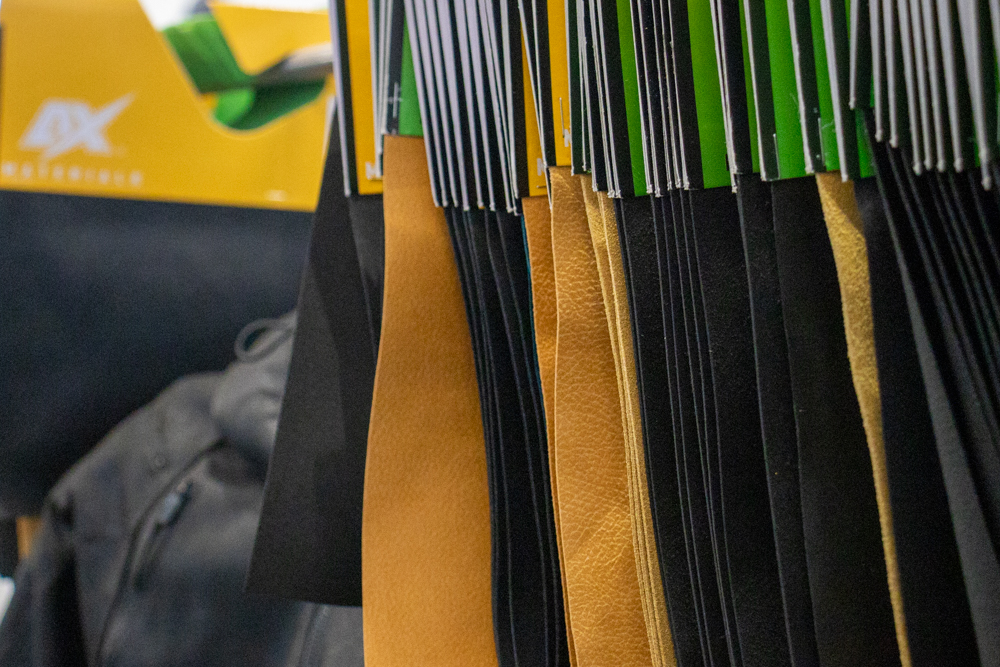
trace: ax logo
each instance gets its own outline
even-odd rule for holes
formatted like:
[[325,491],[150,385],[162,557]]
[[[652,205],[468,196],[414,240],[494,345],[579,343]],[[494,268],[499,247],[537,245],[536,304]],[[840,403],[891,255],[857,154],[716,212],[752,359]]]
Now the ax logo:
[[51,160],[79,148],[87,153],[97,155],[110,155],[112,151],[104,131],[133,101],[134,95],[128,94],[97,109],[82,101],[55,99],[44,101],[19,143],[23,150],[42,150],[42,160]]

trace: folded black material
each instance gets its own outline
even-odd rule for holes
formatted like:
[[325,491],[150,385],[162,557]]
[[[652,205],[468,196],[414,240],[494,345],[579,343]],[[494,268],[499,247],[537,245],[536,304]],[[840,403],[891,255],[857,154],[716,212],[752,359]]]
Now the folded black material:
[[66,469],[91,449],[115,424],[152,399],[173,380],[187,373],[222,370],[233,358],[233,340],[247,321],[275,317],[293,308],[307,246],[310,217],[308,213],[6,191],[0,193],[0,304],[0,335],[5,351],[0,357],[0,400],[4,407],[0,433],[0,517],[38,513],[46,493]]
[[899,655],[893,622],[870,459],[848,358],[837,274],[815,179],[807,178],[774,181],[771,185],[774,227],[799,455],[799,471],[804,535],[818,651],[822,665],[878,666],[899,665]]
[[275,448],[269,470],[264,503],[247,584],[251,591],[306,601],[350,606],[361,604],[361,531],[364,472],[377,347],[375,321],[380,322],[382,281],[376,272],[385,264],[380,196],[357,197],[352,205],[344,194],[342,169],[336,141],[331,141],[300,294],[299,321]]

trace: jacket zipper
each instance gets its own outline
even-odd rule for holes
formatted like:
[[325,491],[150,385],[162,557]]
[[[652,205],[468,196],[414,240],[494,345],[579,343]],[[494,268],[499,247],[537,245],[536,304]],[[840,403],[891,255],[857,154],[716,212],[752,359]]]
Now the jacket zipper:
[[[133,528],[124,564],[119,577],[114,596],[106,614],[103,624],[101,634],[94,655],[94,664],[100,666],[103,662],[103,651],[110,625],[117,609],[131,580],[134,566],[139,538],[143,529],[147,524],[153,511],[161,505],[166,497],[176,491],[181,480],[188,475],[206,454],[217,446],[217,442],[201,450],[189,460],[179,472],[175,474],[165,486],[164,490],[151,500],[144,510]],[[150,535],[151,540],[156,535]]]

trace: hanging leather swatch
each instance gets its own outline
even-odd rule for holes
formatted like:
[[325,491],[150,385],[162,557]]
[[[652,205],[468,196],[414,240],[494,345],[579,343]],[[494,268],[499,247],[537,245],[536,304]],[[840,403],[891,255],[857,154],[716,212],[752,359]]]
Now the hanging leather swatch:
[[[907,300],[890,232],[882,195],[874,178],[855,180],[854,190],[864,229],[869,271],[885,456],[900,584],[912,665],[926,667],[946,664],[961,667],[978,667],[979,659],[942,472],[907,305]],[[902,207],[898,199],[893,208]]]
[[[557,320],[554,268],[552,254],[552,221],[548,197],[531,197],[522,199],[523,217],[530,263],[531,292],[532,296],[532,317],[537,361],[541,384],[546,425],[550,469],[554,468],[554,384]],[[553,503],[558,503],[557,480],[553,475],[551,480]],[[555,520],[558,532],[558,510],[556,509]]]
[[658,564],[664,593],[674,661],[680,666],[701,662],[700,638],[693,603],[678,485],[672,405],[670,395],[671,379],[668,369],[664,327],[664,312],[661,306],[661,283],[657,229],[659,201],[647,198],[631,198],[618,201],[618,238],[621,243],[623,269],[628,281],[628,293],[639,391],[643,441],[642,450],[646,472]]
[[865,120],[876,175],[904,291],[933,429],[934,437],[981,665],[994,666],[1000,663],[1000,568],[966,446],[982,437],[988,426],[984,403],[977,402],[969,364],[964,352],[970,347],[966,334],[957,328],[955,298],[946,292],[944,282],[948,277],[934,260],[931,247],[932,229],[923,219],[928,213],[922,200],[928,193],[920,192],[893,150],[872,140],[874,120],[869,113]]
[[719,506],[713,509],[713,533],[723,599],[728,598],[727,621],[732,664],[791,665],[784,623],[784,611],[769,500],[753,344],[750,297],[737,198],[727,187],[688,192],[691,228],[696,253],[699,287],[704,306],[714,404],[706,407],[713,414],[717,427],[715,442],[706,442],[708,469],[718,471],[717,475],[705,475],[716,488],[710,488],[710,499]]
[[[657,430],[654,411],[644,405],[647,422],[652,425],[647,431],[646,449],[658,551],[666,594],[670,625],[677,663],[682,667],[704,664],[701,632],[695,597],[695,564],[689,556],[689,539],[684,499],[688,490],[680,485],[680,467],[683,457],[683,418],[678,380],[678,351],[673,306],[677,279],[671,274],[671,267],[676,268],[676,259],[671,260],[672,244],[668,247],[665,233],[672,228],[663,217],[670,208],[669,198],[653,201],[653,231],[656,250],[655,261],[659,279],[655,283],[646,277],[641,263],[630,257],[640,356],[640,377],[644,399],[659,409],[668,408],[669,438],[653,438]],[[633,240],[643,237],[642,218],[626,218],[626,245],[631,255]],[[654,321],[646,321],[645,308],[656,308],[658,299],[660,310],[660,327],[658,332]],[[665,405],[656,400],[654,390],[646,389],[647,383],[655,386],[658,375],[661,380],[660,386],[667,400]],[[657,344],[664,346],[663,370],[657,371]],[[659,291],[657,300],[643,290]]]
[[433,207],[423,139],[389,136],[385,138],[384,166],[386,239],[386,274],[379,362],[374,391],[365,494],[363,571],[365,660],[372,667],[410,666],[420,664],[490,667],[497,664],[491,601],[489,509],[485,451],[471,343],[464,315],[461,289],[443,212]]
[[675,426],[677,430],[677,471],[687,547],[687,556],[700,639],[705,661],[711,664],[728,660],[728,644],[713,550],[709,501],[705,478],[707,472],[702,464],[709,429],[716,425],[706,419],[705,410],[707,359],[707,337],[704,332],[704,319],[698,307],[703,303],[695,297],[695,274],[692,265],[693,249],[689,247],[689,215],[685,193],[673,191],[669,200],[669,214],[663,217],[665,247],[660,259],[665,259],[668,277],[672,340],[676,397]]
[[[374,196],[351,208],[345,195],[337,140],[329,150],[299,301],[299,321],[274,452],[271,459],[261,518],[248,577],[248,589],[257,593],[330,604],[361,605],[361,520],[366,451],[377,345],[372,326],[377,313],[374,300],[368,299],[353,225],[377,240],[363,242],[370,294],[382,287],[375,274],[379,265],[378,230],[381,225],[381,197]],[[349,211],[365,214],[366,220],[351,221]]]
[[[647,497],[648,491],[644,477],[640,478],[637,463],[637,444],[642,442],[641,424],[639,420],[638,393],[628,311],[624,293],[624,277],[621,256],[617,242],[616,223],[611,201],[605,193],[585,189],[583,193],[586,202],[587,214],[601,288],[615,368],[620,418],[624,436],[623,445],[628,478],[632,536],[644,618],[653,663],[660,666],[664,658],[655,606],[651,593],[650,548],[654,546],[651,531],[651,511]],[[620,309],[616,291],[616,281],[622,294]],[[628,328],[623,336],[621,329],[623,324]],[[610,238],[607,229],[608,225],[612,230]],[[658,582],[661,597],[663,586]]]
[[548,197],[530,197],[522,200],[523,217],[529,256],[532,300],[532,317],[537,362],[541,386],[546,427],[547,451],[555,533],[560,570],[560,581],[562,590],[568,659],[573,667],[577,664],[573,642],[569,607],[566,601],[566,589],[565,566],[562,560],[562,549],[558,504],[558,482],[555,474],[554,413],[554,393],[557,323],[555,280],[552,252],[552,223]]
[[901,663],[903,667],[911,667],[911,660],[897,560],[883,438],[881,407],[875,347],[867,253],[863,233],[863,223],[855,200],[853,182],[843,182],[838,171],[815,175],[836,265],[844,318],[848,353],[855,390],[860,407],[872,464],[888,581]]
[[445,212],[460,278],[472,342],[479,394],[486,451],[486,463],[490,508],[492,607],[494,638],[499,667],[515,664],[511,595],[511,563],[507,493],[503,480],[504,466],[500,444],[502,431],[501,419],[509,420],[513,414],[509,409],[501,413],[494,377],[493,358],[487,314],[488,309],[498,310],[493,291],[484,292],[483,276],[489,261],[476,248],[485,245],[485,214],[477,209],[463,213],[448,207]]
[[738,205],[748,277],[758,396],[776,553],[778,563],[790,661],[796,667],[816,667],[819,663],[803,531],[798,452],[787,343],[783,314],[770,187],[757,176],[750,174],[737,177]]
[[836,268],[825,227],[816,182],[811,178],[776,181],[771,184],[775,238],[798,439],[803,525],[819,656],[822,664],[882,667],[900,663],[886,578],[871,463],[848,360]]
[[632,208],[638,206],[642,212],[648,211],[648,200],[642,199],[619,200],[613,201],[598,192],[604,238],[604,247],[608,257],[612,318],[611,335],[617,338],[617,364],[619,369],[620,389],[625,407],[631,435],[627,442],[629,455],[633,468],[633,520],[638,519],[638,529],[640,564],[645,570],[643,591],[648,609],[646,623],[654,658],[660,665],[676,665],[676,659],[670,629],[656,543],[645,453],[646,435],[642,418],[642,402],[640,397],[639,366],[633,334],[632,314],[634,310],[628,292],[630,273],[619,231],[625,216],[624,209],[615,206]]
[[[486,309],[490,328],[494,370],[498,364],[507,364],[505,386],[497,386],[502,409],[514,412],[518,422],[516,430],[503,433],[501,443],[511,525],[509,548],[511,556],[511,621],[514,628],[514,645],[519,665],[566,663],[564,637],[561,586],[554,534],[544,422],[540,397],[540,388],[528,321],[530,292],[523,232],[519,216],[499,212],[494,214],[487,213],[484,225],[488,265],[484,263],[485,290],[495,293],[493,308]],[[537,570],[537,578],[529,568]]]
[[551,168],[550,175],[552,189],[553,249],[558,316],[555,386],[555,455],[563,554],[574,643],[578,665],[602,665],[645,666],[651,664],[633,548],[626,465],[614,362],[582,188],[590,188],[589,179],[573,177],[569,168]]

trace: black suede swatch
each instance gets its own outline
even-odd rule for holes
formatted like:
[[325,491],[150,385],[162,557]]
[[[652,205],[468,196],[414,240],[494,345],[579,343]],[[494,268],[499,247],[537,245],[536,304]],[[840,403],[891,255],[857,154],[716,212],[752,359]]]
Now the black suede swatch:
[[717,423],[714,464],[719,478],[720,519],[715,527],[720,586],[729,588],[735,627],[730,628],[730,643],[741,650],[734,654],[733,665],[791,665],[790,661],[767,484],[753,343],[750,298],[737,197],[727,188],[691,192],[692,221],[707,324],[711,369],[715,390],[715,415]]
[[[988,511],[977,488],[975,461],[968,451],[989,447],[989,406],[976,402],[982,386],[976,386],[972,376],[983,369],[970,369],[971,342],[966,323],[961,321],[960,307],[949,293],[953,279],[936,260],[929,236],[931,225],[946,224],[930,217],[922,199],[927,196],[900,162],[894,150],[872,140],[875,120],[867,113],[865,121],[877,181],[903,287],[926,396],[939,461],[981,665],[995,667],[1000,663],[1000,574],[996,546],[990,534]],[[963,656],[968,656],[968,647],[958,644]]]

